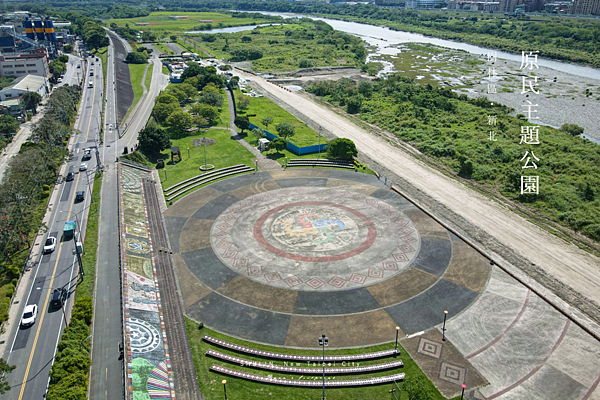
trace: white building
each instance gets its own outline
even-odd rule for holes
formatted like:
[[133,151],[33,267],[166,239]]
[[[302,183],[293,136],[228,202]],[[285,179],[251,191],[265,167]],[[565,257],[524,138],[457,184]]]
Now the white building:
[[29,75],[35,75],[46,78],[50,74],[48,64],[48,59],[45,52],[40,52],[38,53],[11,55],[0,55],[0,76],[10,76],[19,77]]
[[27,75],[16,79],[10,86],[0,90],[0,101],[17,98],[28,92],[37,92],[43,99],[47,96],[49,89],[49,84],[47,79],[48,78],[34,75]]

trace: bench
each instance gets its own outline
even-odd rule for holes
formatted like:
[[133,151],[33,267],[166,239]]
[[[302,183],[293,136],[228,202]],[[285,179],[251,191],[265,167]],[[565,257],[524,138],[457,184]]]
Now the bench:
[[170,201],[179,196],[197,187],[205,184],[225,177],[234,175],[245,172],[249,172],[254,171],[254,168],[246,167],[241,169],[226,173],[218,175],[205,179],[201,180],[197,182],[191,186],[173,193],[165,201]]
[[234,370],[224,367],[218,366],[213,364],[210,368],[211,371],[243,379],[250,380],[255,382],[287,386],[306,387],[322,387],[323,385],[330,388],[339,387],[351,387],[376,385],[403,380],[405,377],[405,373],[397,374],[386,376],[362,379],[348,380],[327,380],[323,383],[318,376],[310,377],[310,380],[294,380],[290,379],[264,376],[257,375]]
[[172,186],[163,190],[165,193],[173,190],[174,189],[178,189],[179,187],[180,186],[192,181],[203,178],[209,175],[210,175],[224,171],[245,166],[245,164],[241,164],[237,165],[223,168],[216,170],[200,175],[187,179]]
[[[290,373],[308,375],[319,375],[323,374],[323,368],[310,368],[284,366],[243,359],[225,354],[212,350],[208,350],[205,355],[212,357],[240,365],[240,366],[260,369],[274,371],[281,373]],[[347,367],[325,368],[324,372],[326,375],[357,374],[369,373],[403,367],[403,363],[400,359],[389,363],[371,365],[359,367]],[[322,358],[319,364],[322,364]]]
[[[314,356],[302,355],[294,355],[268,352],[259,350],[252,349],[221,340],[208,335],[204,335],[203,340],[214,345],[258,357],[273,359],[293,361],[301,361],[322,362],[324,357],[318,355]],[[324,361],[329,362],[358,361],[375,359],[398,355],[400,354],[400,350],[396,349],[391,349],[378,352],[348,355],[325,356]]]

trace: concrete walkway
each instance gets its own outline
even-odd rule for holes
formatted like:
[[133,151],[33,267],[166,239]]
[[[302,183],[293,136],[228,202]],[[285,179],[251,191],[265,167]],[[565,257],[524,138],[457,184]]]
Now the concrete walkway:
[[227,97],[229,106],[230,118],[230,130],[231,136],[241,144],[249,151],[257,157],[253,161],[258,169],[263,170],[281,170],[282,166],[275,160],[273,160],[265,156],[256,148],[252,146],[238,134],[237,129],[234,123],[235,117],[234,99],[229,90],[225,90]]

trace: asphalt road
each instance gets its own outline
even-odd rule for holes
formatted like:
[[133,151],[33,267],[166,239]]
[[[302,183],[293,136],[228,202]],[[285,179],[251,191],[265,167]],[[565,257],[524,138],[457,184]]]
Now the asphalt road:
[[[98,72],[92,77],[85,77],[94,83],[92,88],[85,87],[80,108],[80,115],[74,127],[82,132],[74,137],[70,151],[74,154],[59,179],[58,195],[54,194],[49,205],[53,213],[48,227],[48,235],[57,237],[57,246],[53,253],[42,255],[36,265],[27,286],[28,295],[19,312],[21,313],[25,305],[35,304],[39,307],[35,324],[27,328],[23,328],[16,324],[12,326],[3,358],[17,368],[6,377],[12,389],[2,397],[7,400],[17,399],[21,400],[43,399],[46,392],[49,379],[49,373],[56,351],[56,346],[66,322],[69,318],[78,277],[78,269],[74,254],[74,241],[63,241],[62,232],[65,221],[76,219],[84,234],[91,199],[90,195],[96,164],[95,156],[86,162],[88,170],[79,172],[84,147],[94,147],[97,138],[100,109],[102,102],[102,73],[96,68]],[[64,308],[66,315],[58,308],[48,307],[52,290],[60,287],[68,289],[69,295]],[[85,200],[81,202],[75,202],[75,191],[86,191]],[[68,182],[63,179],[69,171],[75,172],[75,180]]]
[[105,107],[104,144],[100,147],[102,163],[105,167],[101,197],[101,204],[99,230],[99,240],[95,298],[95,309],[92,336],[92,364],[90,378],[89,399],[94,400],[124,399],[124,369],[123,360],[120,356],[119,347],[123,335],[121,293],[121,275],[119,255],[119,246],[116,160],[118,148],[117,141],[119,136],[116,127],[116,87],[114,83],[114,48],[111,44],[108,48],[107,71],[107,93]]

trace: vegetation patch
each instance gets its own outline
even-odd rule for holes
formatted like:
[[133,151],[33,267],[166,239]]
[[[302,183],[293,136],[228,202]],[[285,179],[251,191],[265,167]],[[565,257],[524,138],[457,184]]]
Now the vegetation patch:
[[[600,169],[593,167],[600,164],[600,146],[578,136],[580,128],[567,125],[561,130],[543,126],[539,127],[539,144],[534,146],[521,144],[521,125],[531,125],[522,121],[523,116],[512,117],[508,108],[483,98],[469,99],[465,94],[459,95],[447,88],[434,88],[430,85],[419,85],[410,79],[396,74],[374,84],[361,82],[358,86],[350,79],[342,79],[336,82],[320,82],[310,87],[309,91],[350,112],[358,113],[361,119],[394,133],[401,139],[416,147],[452,173],[478,184],[480,189],[513,201],[521,206],[520,212],[541,216],[539,220],[549,219],[559,224],[579,232],[596,241],[600,240]],[[539,195],[521,194],[521,175],[539,176],[540,186]],[[536,161],[536,169],[523,170],[525,151],[534,153],[541,161]],[[489,115],[497,116],[497,125],[493,127],[496,141],[489,140]]]
[[367,55],[367,51],[363,44],[362,40],[354,36],[335,30],[329,25],[322,21],[305,18],[298,21],[289,20],[284,25],[256,27],[251,31],[223,34],[206,34],[193,39],[219,58],[226,58],[232,61],[244,61],[251,60],[253,70],[258,71],[289,70],[304,68],[328,66],[356,66],[361,67],[364,63]]

